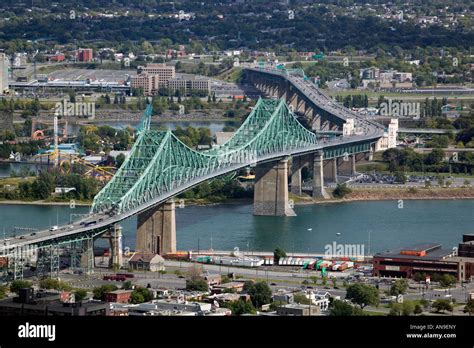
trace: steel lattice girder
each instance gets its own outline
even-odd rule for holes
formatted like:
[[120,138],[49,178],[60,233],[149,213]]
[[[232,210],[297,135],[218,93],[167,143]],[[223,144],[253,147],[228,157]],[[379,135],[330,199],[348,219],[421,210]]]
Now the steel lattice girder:
[[119,213],[130,210],[197,178],[206,176],[219,169],[229,167],[237,163],[248,164],[258,161],[259,156],[292,149],[304,148],[318,143],[316,135],[305,128],[298,122],[283,100],[269,100],[259,99],[252,112],[233,137],[219,148],[202,152],[198,152],[188,147],[170,132],[150,130],[141,133],[129,156],[114,177],[95,198],[92,209],[93,213],[114,208]]
[[[317,136],[300,124],[283,99],[279,100],[269,100],[259,99],[249,116],[232,138],[219,147],[206,151],[198,152],[190,148],[182,142],[170,131],[145,130],[141,132],[129,156],[113,178],[95,198],[92,208],[92,214],[111,209],[120,214],[132,210],[185,185],[200,179],[204,180],[214,173],[226,168],[244,167],[251,164],[256,164],[262,157],[291,150],[305,150],[318,145]],[[360,143],[325,148],[325,158],[332,158],[370,150],[370,143]]]

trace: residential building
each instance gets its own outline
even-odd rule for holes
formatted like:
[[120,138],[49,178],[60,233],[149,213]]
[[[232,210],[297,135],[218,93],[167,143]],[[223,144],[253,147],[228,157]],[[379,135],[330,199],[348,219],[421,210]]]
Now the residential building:
[[91,62],[93,59],[93,50],[89,48],[81,48],[77,50],[77,52],[76,57],[78,62]]
[[229,283],[225,283],[218,285],[214,286],[211,291],[213,292],[211,293],[217,294],[222,293],[227,290],[227,291],[231,290],[236,292],[240,292],[243,291],[244,283],[242,282],[227,282]]
[[3,93],[9,89],[9,83],[8,85],[9,79],[9,59],[5,53],[4,52],[0,52],[0,95],[5,94]]
[[139,75],[131,77],[131,82],[130,86],[135,89],[142,88],[145,95],[149,96],[154,94],[158,91],[159,87],[159,75],[152,75],[144,73],[139,74]]
[[129,260],[128,262],[131,269],[136,270],[158,271],[165,270],[164,259],[160,255],[152,253],[135,252]]
[[221,275],[216,273],[217,274],[204,274],[203,277],[206,282],[207,282],[209,287],[222,284],[221,283],[221,279],[222,279]]

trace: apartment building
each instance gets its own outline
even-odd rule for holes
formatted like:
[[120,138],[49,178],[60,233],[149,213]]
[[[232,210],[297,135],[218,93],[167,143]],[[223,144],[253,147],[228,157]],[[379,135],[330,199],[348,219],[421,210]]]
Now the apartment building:
[[163,63],[160,64],[149,64],[144,67],[139,67],[139,71],[144,74],[153,75],[158,75],[159,87],[165,87],[170,79],[174,79],[176,77],[175,70],[175,66],[168,66]]
[[206,78],[202,78],[194,76],[187,77],[183,77],[170,79],[168,82],[169,89],[173,91],[178,90],[183,91],[185,95],[192,91],[203,91],[210,95],[211,89],[211,84],[210,80]]
[[139,75],[131,77],[131,87],[134,88],[138,89],[139,88],[143,88],[144,94],[147,95],[153,95],[159,88],[159,76],[161,75],[151,75],[144,73],[139,74]]

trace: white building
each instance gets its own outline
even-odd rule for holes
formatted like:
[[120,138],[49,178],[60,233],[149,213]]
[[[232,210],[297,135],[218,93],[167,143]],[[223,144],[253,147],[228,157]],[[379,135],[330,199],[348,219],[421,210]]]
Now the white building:
[[9,59],[5,53],[1,52],[0,53],[0,95],[4,94],[4,92],[8,90],[9,86],[8,84],[9,78]]

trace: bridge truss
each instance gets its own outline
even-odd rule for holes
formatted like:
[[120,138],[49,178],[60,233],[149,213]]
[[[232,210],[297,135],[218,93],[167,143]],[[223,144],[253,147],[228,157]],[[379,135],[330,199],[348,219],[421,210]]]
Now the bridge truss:
[[317,136],[302,126],[283,100],[269,100],[259,99],[247,119],[231,139],[219,147],[206,151],[198,152],[185,145],[170,131],[145,130],[141,132],[129,156],[113,178],[95,198],[90,212],[97,213],[111,210],[119,214],[143,205],[157,197],[172,191],[191,181],[208,176],[239,164],[243,167],[257,162],[266,155],[297,149],[302,149],[318,145]]

